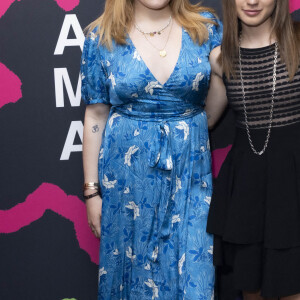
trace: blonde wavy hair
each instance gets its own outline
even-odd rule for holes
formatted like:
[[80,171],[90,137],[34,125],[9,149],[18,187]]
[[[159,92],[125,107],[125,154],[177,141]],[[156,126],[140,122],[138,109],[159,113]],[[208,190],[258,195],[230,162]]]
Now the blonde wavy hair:
[[[106,0],[104,12],[100,17],[87,26],[85,30],[88,34],[96,28],[96,33],[99,37],[99,43],[106,46],[107,48],[111,49],[113,40],[118,44],[126,44],[126,34],[130,29],[133,23],[134,15],[134,0]],[[212,19],[205,18],[198,13],[203,12],[210,12],[215,16],[214,10],[210,8],[204,7],[199,4],[194,5],[188,0],[171,0],[170,5],[173,17],[189,34],[193,40],[201,45],[203,43],[208,39],[209,35],[206,25],[208,23],[217,25]]]

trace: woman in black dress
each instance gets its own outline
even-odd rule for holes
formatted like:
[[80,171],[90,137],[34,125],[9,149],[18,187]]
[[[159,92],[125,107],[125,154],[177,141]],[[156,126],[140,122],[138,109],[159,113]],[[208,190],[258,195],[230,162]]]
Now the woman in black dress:
[[[289,11],[289,0],[223,0],[224,18],[224,36],[222,46],[214,49],[210,56],[212,68],[211,86],[207,101],[206,111],[208,116],[209,127],[213,127],[229,102],[236,115],[236,134],[234,143],[220,171],[214,191],[209,214],[207,231],[215,235],[214,262],[219,270],[230,269],[233,275],[234,288],[243,291],[244,299],[271,299],[300,300],[300,105],[299,32],[297,24],[293,24]],[[234,300],[229,296],[220,298]]]

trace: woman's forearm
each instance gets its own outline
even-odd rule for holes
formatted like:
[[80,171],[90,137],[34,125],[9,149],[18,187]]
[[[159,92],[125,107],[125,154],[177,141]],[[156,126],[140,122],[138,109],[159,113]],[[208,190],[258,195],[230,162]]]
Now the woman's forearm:
[[206,111],[209,129],[212,129],[216,124],[221,117],[227,105],[227,100],[225,87],[221,78],[217,75],[213,74],[211,77],[211,80],[210,87],[206,101],[205,111]]
[[93,104],[86,108],[84,123],[83,140],[83,158],[84,178],[84,182],[98,182],[98,160],[100,148],[102,141],[102,134],[106,124],[110,109],[110,106],[103,104]]
[[222,68],[219,63],[218,59],[221,53],[221,48],[217,47],[211,52],[209,60],[210,62],[212,71],[211,76],[210,85],[207,97],[206,102],[205,110],[207,115],[209,129],[212,129],[218,121],[222,115],[227,105],[227,101],[226,90],[222,77],[223,73]]

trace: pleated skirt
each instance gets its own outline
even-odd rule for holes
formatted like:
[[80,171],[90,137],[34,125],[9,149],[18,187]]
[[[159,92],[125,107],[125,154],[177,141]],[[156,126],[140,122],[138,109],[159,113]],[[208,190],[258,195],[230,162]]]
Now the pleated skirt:
[[[207,232],[214,234],[214,263],[222,274],[222,270],[231,271],[234,289],[250,292],[261,292],[262,297],[283,297],[300,293],[300,124],[272,128],[271,136],[267,150],[262,156],[255,155],[250,147],[245,129],[238,129],[233,146],[223,164],[215,184],[208,219]],[[266,136],[266,129],[251,130],[251,135],[256,149],[262,149]],[[222,299],[231,299],[224,294]]]

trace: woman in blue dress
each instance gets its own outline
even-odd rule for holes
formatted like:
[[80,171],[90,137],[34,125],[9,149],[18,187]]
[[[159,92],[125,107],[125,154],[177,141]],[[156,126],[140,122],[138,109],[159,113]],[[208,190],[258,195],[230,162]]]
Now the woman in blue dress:
[[[82,97],[87,106],[85,117],[83,151],[85,186],[85,194],[89,224],[95,235],[101,237],[100,246],[99,284],[98,299],[190,299],[212,299],[214,287],[214,268],[212,262],[212,238],[205,230],[212,189],[211,163],[206,115],[203,108],[209,85],[211,68],[208,60],[210,52],[221,43],[221,24],[209,9],[190,4],[188,0],[131,0],[107,0],[103,15],[89,26],[89,32],[86,38],[81,61]],[[101,193],[97,190],[98,179]]]

